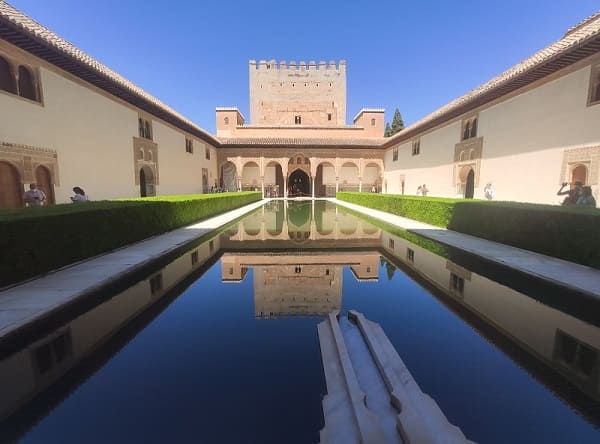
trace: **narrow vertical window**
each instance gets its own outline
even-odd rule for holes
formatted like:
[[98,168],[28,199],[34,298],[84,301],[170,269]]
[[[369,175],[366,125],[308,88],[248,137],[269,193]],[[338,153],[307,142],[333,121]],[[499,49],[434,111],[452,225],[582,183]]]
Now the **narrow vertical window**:
[[11,71],[10,64],[2,57],[0,57],[0,90],[2,90],[15,94],[16,92],[15,82]]
[[37,100],[36,88],[33,75],[27,68],[23,66],[19,66],[18,73],[19,79],[18,83],[20,96],[32,100]]

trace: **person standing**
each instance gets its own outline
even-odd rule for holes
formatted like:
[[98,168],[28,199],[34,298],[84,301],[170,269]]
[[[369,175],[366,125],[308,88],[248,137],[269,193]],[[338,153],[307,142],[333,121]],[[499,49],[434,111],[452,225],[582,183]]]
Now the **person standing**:
[[595,199],[592,194],[592,190],[590,186],[586,186],[582,187],[582,193],[580,197],[578,199],[576,203],[578,205],[585,205],[590,206],[595,208],[596,207],[596,203]]
[[487,200],[492,200],[494,197],[494,193],[492,187],[492,183],[487,183],[484,189],[484,195]]
[[31,207],[34,206],[40,206],[44,204],[46,200],[46,195],[42,190],[38,189],[35,183],[31,183],[29,187],[30,189],[24,193],[24,200],[27,206]]
[[426,188],[426,184],[423,184],[421,190],[422,196],[427,196],[427,194],[429,191],[427,187]]
[[73,203],[82,202],[86,202],[88,201],[88,197],[85,193],[83,189],[77,186],[72,189],[74,193],[74,196],[70,198]]
[[561,205],[575,205],[582,193],[582,182],[576,181],[573,188],[563,191],[563,188],[568,185],[568,182],[562,183],[561,187],[556,194],[560,196],[562,195],[566,195]]

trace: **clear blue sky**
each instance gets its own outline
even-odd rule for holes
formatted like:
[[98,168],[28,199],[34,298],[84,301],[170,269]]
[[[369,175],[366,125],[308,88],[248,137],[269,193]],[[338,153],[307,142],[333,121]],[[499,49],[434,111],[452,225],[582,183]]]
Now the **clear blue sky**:
[[385,108],[387,121],[391,120],[395,107],[399,108],[407,125],[472,89],[560,38],[568,28],[600,9],[599,0],[580,0],[428,1],[366,1],[306,0],[299,2],[264,0],[195,1],[117,0],[90,1],[74,0],[10,0],[11,4],[192,120],[212,134],[215,130],[215,107],[236,105],[248,119],[248,61],[252,59],[310,61],[346,59],[347,63],[347,123],[362,107]]

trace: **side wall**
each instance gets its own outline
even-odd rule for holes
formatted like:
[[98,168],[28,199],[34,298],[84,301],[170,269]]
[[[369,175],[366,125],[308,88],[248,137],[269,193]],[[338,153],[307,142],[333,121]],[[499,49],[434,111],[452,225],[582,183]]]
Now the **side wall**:
[[[0,90],[0,141],[3,145],[0,160],[17,159],[13,163],[18,167],[18,155],[27,157],[29,153],[38,150],[52,153],[55,159],[52,169],[56,203],[68,203],[74,186],[81,186],[93,200],[127,197],[140,196],[138,153],[134,153],[134,138],[138,138],[138,116],[151,120],[153,137],[157,155],[155,159],[158,179],[155,194],[202,193],[202,170],[206,169],[209,176],[208,188],[216,177],[216,153],[213,147],[188,135],[182,131],[145,113],[70,75],[9,45],[5,42],[0,42],[0,53],[6,57],[23,61],[37,70],[42,99],[40,104]],[[186,153],[186,137],[193,139],[194,153]],[[205,159],[205,147],[212,151],[211,161]],[[20,177],[26,187],[32,177]],[[23,169],[28,169],[26,158]]]
[[[418,186],[426,183],[431,196],[464,197],[465,183],[460,171],[465,167],[474,169],[474,198],[482,198],[485,185],[492,182],[496,200],[523,201],[553,204],[560,203],[563,197],[555,195],[562,181],[572,181],[572,170],[579,165],[585,165],[587,172],[586,185],[590,185],[597,200],[600,158],[600,104],[588,105],[591,67],[600,63],[600,57],[596,56],[521,90],[512,96],[486,105],[475,111],[386,150],[385,160],[384,193],[402,193],[402,180],[405,186],[405,194],[415,194]],[[477,138],[461,142],[462,120],[474,117],[478,119]],[[470,146],[480,147],[471,158],[459,159],[459,153]],[[420,140],[419,154],[413,154],[413,140]],[[393,160],[395,148],[398,154],[398,161]]]

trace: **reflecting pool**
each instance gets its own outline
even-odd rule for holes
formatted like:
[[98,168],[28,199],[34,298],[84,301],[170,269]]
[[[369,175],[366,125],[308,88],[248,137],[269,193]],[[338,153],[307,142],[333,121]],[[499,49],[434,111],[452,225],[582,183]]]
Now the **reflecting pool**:
[[520,275],[411,234],[367,222],[330,203],[321,201],[274,201],[213,236],[189,244],[178,255],[158,261],[153,268],[122,283],[122,288],[90,295],[88,303],[66,310],[59,324],[0,353],[0,441],[80,443],[105,442],[316,443],[323,424],[321,401],[326,391],[316,327],[327,312],[354,309],[379,322],[424,392],[432,396],[452,423],[460,427],[469,439],[479,442],[600,442],[600,312],[598,302]]

